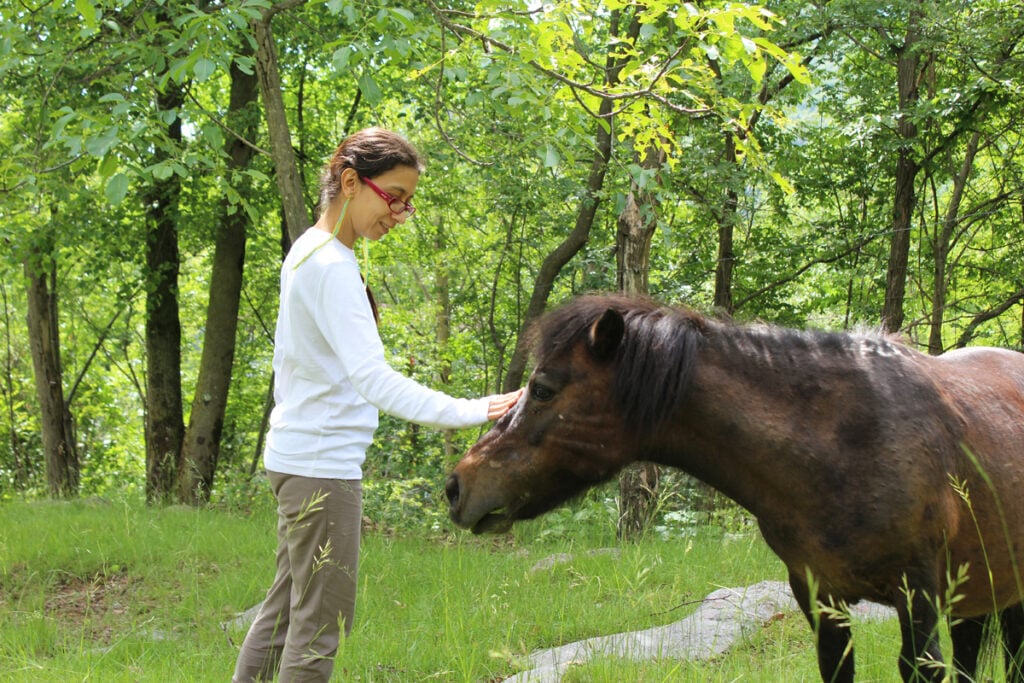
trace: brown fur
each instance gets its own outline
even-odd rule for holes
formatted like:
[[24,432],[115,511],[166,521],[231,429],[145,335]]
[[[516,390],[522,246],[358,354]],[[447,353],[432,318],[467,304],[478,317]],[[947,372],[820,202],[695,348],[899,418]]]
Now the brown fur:
[[[904,632],[899,668],[905,680],[940,680],[942,670],[920,664],[921,660],[941,660],[936,634],[939,615],[933,606],[947,597],[947,579],[966,565],[970,580],[955,588],[957,599],[945,607],[964,621],[953,628],[954,660],[959,668],[974,673],[985,616],[1002,613],[1007,634],[1020,633],[1024,621],[1021,552],[1024,534],[1024,355],[997,349],[973,349],[932,357],[876,336],[802,332],[766,326],[743,327],[712,320],[691,311],[623,297],[582,297],[542,318],[533,341],[537,362],[525,398],[469,451],[446,483],[454,522],[478,532],[506,529],[516,520],[537,516],[618,472],[631,461],[646,460],[683,469],[729,495],[756,516],[766,541],[787,565],[794,594],[812,624],[821,616],[818,638],[819,663],[824,680],[853,681],[853,660],[848,627],[826,615],[815,615],[811,585],[820,602],[852,603],[865,598],[895,606]],[[1024,682],[1018,660],[1009,678]],[[1009,652],[1020,649],[1020,635],[1006,643]]]

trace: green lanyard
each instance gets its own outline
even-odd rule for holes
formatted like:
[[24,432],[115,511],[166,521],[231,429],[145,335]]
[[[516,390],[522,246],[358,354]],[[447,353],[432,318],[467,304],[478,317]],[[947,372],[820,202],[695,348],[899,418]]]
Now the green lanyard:
[[[297,269],[301,265],[320,249],[335,239],[340,229],[342,221],[345,217],[348,205],[351,198],[346,198],[339,217],[335,225],[329,238],[312,250],[297,263],[293,268],[293,270]],[[368,263],[368,253],[365,248],[364,243],[364,259]]]

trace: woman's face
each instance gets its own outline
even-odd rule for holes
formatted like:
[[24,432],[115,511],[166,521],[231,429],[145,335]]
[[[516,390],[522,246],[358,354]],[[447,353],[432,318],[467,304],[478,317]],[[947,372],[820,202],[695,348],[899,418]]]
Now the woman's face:
[[[392,212],[387,201],[372,187],[356,177],[348,211],[351,218],[351,225],[354,233],[353,237],[361,237],[375,241],[387,234],[396,224],[405,222],[410,215],[404,212],[397,214]],[[415,168],[408,166],[399,166],[370,179],[375,186],[392,197],[406,203],[410,203],[419,180],[419,172]]]

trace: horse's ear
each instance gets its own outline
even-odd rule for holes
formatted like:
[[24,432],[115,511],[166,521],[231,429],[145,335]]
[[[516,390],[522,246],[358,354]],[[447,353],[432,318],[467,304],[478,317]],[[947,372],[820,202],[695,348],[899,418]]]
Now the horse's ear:
[[589,339],[591,348],[595,356],[600,360],[610,360],[615,354],[622,340],[625,330],[624,319],[620,313],[612,309],[607,309],[600,319],[592,325]]

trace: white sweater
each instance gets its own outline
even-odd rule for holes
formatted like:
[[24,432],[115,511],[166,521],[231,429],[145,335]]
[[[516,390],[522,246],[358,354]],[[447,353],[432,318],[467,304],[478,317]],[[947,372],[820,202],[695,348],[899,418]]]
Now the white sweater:
[[378,410],[415,423],[442,428],[470,427],[486,422],[489,399],[457,399],[425,387],[389,367],[353,251],[325,232],[311,228],[293,243],[282,267],[280,301],[273,362],[275,374],[275,402],[264,457],[264,466],[271,471],[317,478],[361,479],[364,457],[378,423]]

